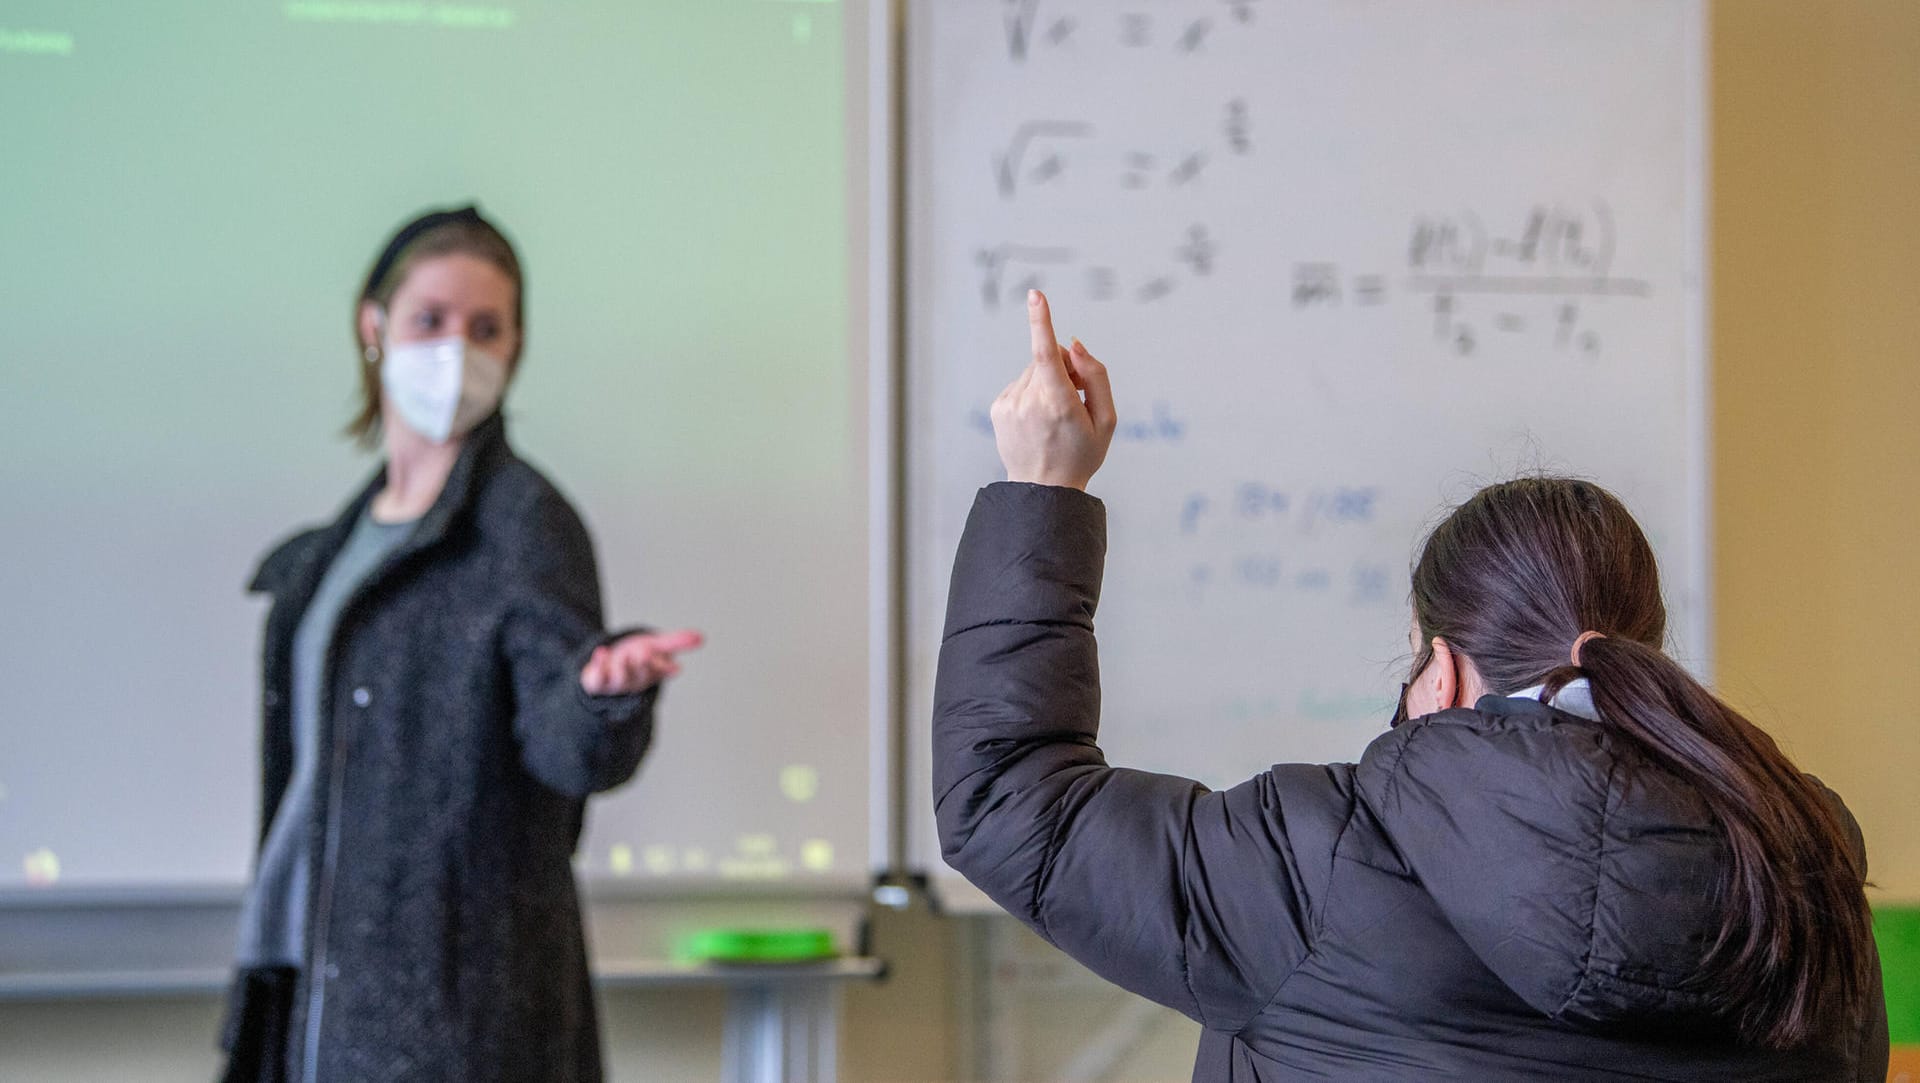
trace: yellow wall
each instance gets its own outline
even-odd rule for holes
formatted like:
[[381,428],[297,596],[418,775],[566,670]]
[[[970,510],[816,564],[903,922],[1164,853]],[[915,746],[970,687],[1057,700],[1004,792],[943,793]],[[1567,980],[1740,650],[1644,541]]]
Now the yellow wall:
[[1913,0],[1722,0],[1711,7],[1711,273],[1715,475],[1717,668],[1721,689],[1847,799],[1866,831],[1878,901],[1920,902],[1920,515],[1920,3]]

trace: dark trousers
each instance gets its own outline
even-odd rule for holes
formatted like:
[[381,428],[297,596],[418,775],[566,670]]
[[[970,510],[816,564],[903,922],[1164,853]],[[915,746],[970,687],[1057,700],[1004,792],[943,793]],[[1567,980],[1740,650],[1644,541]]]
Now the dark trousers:
[[299,971],[286,967],[261,967],[240,970],[235,979],[236,988],[221,1039],[230,1059],[219,1083],[292,1083],[289,1067],[289,1030],[293,995]]

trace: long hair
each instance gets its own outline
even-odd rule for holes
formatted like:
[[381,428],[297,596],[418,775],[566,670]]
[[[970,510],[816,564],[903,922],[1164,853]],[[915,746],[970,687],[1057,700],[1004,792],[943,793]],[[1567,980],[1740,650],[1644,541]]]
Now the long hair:
[[[1550,696],[1572,679],[1587,676],[1602,723],[1699,791],[1723,832],[1729,857],[1719,896],[1724,916],[1697,983],[1745,1041],[1780,1050],[1802,1045],[1861,1010],[1871,978],[1871,918],[1864,891],[1865,872],[1848,829],[1819,784],[1797,769],[1770,736],[1707,690],[1661,650],[1666,621],[1654,556],[1640,528],[1619,500],[1594,483],[1541,476],[1486,487],[1458,508],[1429,536],[1412,575],[1413,606],[1423,645],[1439,637],[1470,658],[1491,692],[1503,695],[1544,682]],[[1577,668],[1568,657],[1575,638],[1588,629],[1603,635],[1584,643]]]

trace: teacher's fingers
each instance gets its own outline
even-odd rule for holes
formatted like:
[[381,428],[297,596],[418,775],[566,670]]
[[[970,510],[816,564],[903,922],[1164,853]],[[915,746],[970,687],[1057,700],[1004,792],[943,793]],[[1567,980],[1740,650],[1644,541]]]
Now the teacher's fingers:
[[696,649],[705,638],[694,630],[684,630],[664,636],[642,635],[629,636],[613,644],[598,647],[591,653],[580,675],[581,686],[589,695],[630,695],[644,691],[666,679],[679,676],[682,668],[671,651],[664,648],[657,640],[670,639],[682,649]]
[[1083,390],[1088,413],[1096,428],[1103,433],[1111,433],[1117,427],[1117,417],[1106,367],[1094,357],[1076,337],[1068,353],[1068,365],[1076,386]]
[[606,647],[595,648],[584,666],[580,675],[581,687],[590,694],[600,694],[608,685],[605,673],[605,665]]
[[626,635],[601,649],[609,650],[618,657],[642,660],[660,653],[670,654],[700,649],[705,643],[704,633],[694,629],[680,629],[661,633],[646,632]]
[[704,633],[694,629],[681,629],[652,636],[652,645],[661,651],[674,652],[696,650],[704,645]]
[[613,655],[621,683],[627,683],[633,673],[644,670],[661,651],[644,636],[631,636],[616,643],[613,648]]

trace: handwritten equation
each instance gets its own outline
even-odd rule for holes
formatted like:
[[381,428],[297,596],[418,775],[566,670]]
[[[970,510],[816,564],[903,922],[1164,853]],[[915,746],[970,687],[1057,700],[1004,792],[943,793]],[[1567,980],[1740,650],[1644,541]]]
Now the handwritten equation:
[[[1417,304],[1425,313],[1432,343],[1453,357],[1470,357],[1497,340],[1509,340],[1526,349],[1595,360],[1605,344],[1594,310],[1601,302],[1647,300],[1654,292],[1649,280],[1610,273],[1617,241],[1612,213],[1602,200],[1581,212],[1556,203],[1537,203],[1515,216],[1510,231],[1491,230],[1475,212],[1415,215],[1407,227],[1405,249],[1396,269],[1388,259],[1368,264],[1310,257],[1277,267],[1240,265],[1240,274],[1273,278],[1279,307],[1302,319],[1327,319],[1344,310],[1360,312]],[[1069,290],[1077,302],[1150,304],[1215,277],[1224,260],[1220,232],[1204,222],[1193,222],[1181,237],[1143,248],[1148,255],[1129,266],[1085,255],[1076,246],[1007,242],[975,250],[981,306],[989,312],[1022,302],[1028,289]]]
[[1116,46],[1128,50],[1168,49],[1183,55],[1202,54],[1217,35],[1252,25],[1264,0],[1219,0],[1210,11],[1205,5],[1194,5],[1195,10],[1177,14],[1134,7],[1124,10],[1098,10],[1092,15],[1043,0],[1002,0],[1007,54],[1010,60],[1020,64],[1049,51],[1069,51],[1084,44]]
[[[1409,229],[1400,291],[1429,308],[1433,341],[1459,356],[1471,356],[1494,337],[1512,338],[1527,346],[1593,358],[1602,350],[1602,335],[1588,315],[1591,304],[1605,298],[1643,299],[1652,295],[1650,282],[1610,274],[1618,241],[1613,213],[1606,202],[1598,200],[1582,211],[1557,203],[1537,203],[1516,218],[1510,230],[1493,230],[1474,212],[1416,215]],[[1387,305],[1394,280],[1377,270],[1348,274],[1337,260],[1308,260],[1293,263],[1288,301],[1295,312]]]
[[[1482,163],[1478,170],[1433,161],[1434,132],[1374,124],[1379,130],[1321,129],[1302,102],[1321,102],[1314,84],[1294,85],[1269,68],[1274,49],[1317,24],[1274,0],[1000,0],[969,15],[984,59],[1006,85],[1022,88],[990,111],[977,111],[956,168],[944,172],[978,195],[978,232],[942,259],[977,290],[977,312],[996,319],[1042,288],[1063,305],[1178,308],[1187,297],[1216,312],[1228,300],[1240,319],[1259,321],[1275,342],[1330,348],[1352,358],[1601,363],[1612,337],[1617,351],[1637,309],[1655,310],[1653,281],[1616,268],[1647,268],[1648,255],[1660,251],[1659,237],[1634,243],[1633,228],[1650,229],[1645,212],[1623,223],[1604,194],[1528,183]],[[1324,171],[1352,171],[1354,183],[1329,185]],[[1460,155],[1470,168],[1477,143],[1463,143]]]
[[1380,501],[1379,487],[1358,485],[1318,487],[1302,491],[1247,480],[1224,492],[1201,490],[1189,493],[1181,503],[1178,519],[1179,534],[1189,536],[1206,533],[1208,528],[1222,525],[1283,527],[1304,534],[1314,534],[1324,526],[1366,524],[1375,521]]
[[[1177,546],[1188,551],[1185,590],[1196,605],[1220,594],[1257,595],[1287,594],[1301,599],[1316,598],[1351,606],[1383,606],[1392,603],[1393,570],[1386,564],[1353,553],[1362,547],[1381,510],[1383,492],[1379,486],[1359,484],[1288,486],[1252,480],[1189,491],[1180,499],[1171,523]],[[1315,540],[1331,542],[1332,546],[1307,544]]]
[[1295,559],[1276,553],[1249,552],[1219,557],[1194,560],[1189,566],[1186,592],[1189,601],[1199,606],[1220,595],[1289,595],[1297,599],[1319,599],[1355,608],[1391,605],[1395,601],[1390,588],[1392,573],[1386,564],[1361,560],[1342,565],[1309,559]]
[[1210,228],[1196,222],[1176,241],[1163,247],[1163,262],[1156,266],[1126,268],[1112,263],[1086,260],[1072,247],[1007,243],[977,250],[975,256],[982,307],[995,312],[1004,304],[1022,305],[1029,289],[1052,290],[1069,278],[1078,284],[1083,299],[1097,303],[1129,299],[1144,305],[1166,298],[1183,284],[1208,277],[1214,271],[1219,250]]
[[1244,98],[1232,98],[1221,108],[1216,140],[1203,139],[1182,147],[1145,147],[1103,139],[1094,123],[1078,120],[1041,118],[1021,122],[992,157],[991,170],[1001,199],[1011,201],[1025,193],[1076,179],[1076,174],[1094,184],[1104,182],[1126,191],[1189,188],[1202,178],[1220,156],[1246,156],[1254,150],[1251,111]]

